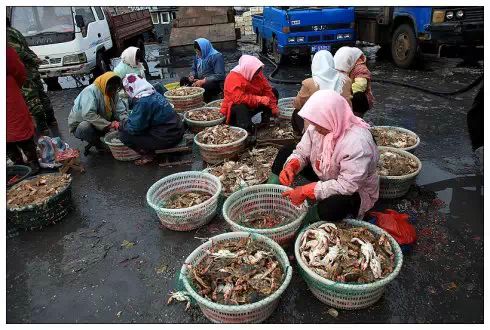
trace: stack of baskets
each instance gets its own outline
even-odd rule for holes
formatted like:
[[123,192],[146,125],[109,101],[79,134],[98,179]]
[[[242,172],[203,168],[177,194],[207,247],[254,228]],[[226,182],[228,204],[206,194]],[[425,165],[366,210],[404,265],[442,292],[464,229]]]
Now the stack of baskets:
[[293,105],[293,104],[295,97],[288,97],[286,98],[282,98],[278,100],[279,114],[279,118],[288,120],[289,118],[290,120],[295,109]]
[[[146,197],[148,205],[156,211],[162,225],[169,229],[177,231],[189,231],[207,224],[215,215],[217,210],[219,197],[222,188],[220,180],[216,177],[210,174],[196,171],[188,171],[174,174],[166,177],[153,184],[148,191]],[[176,209],[165,208],[166,199],[177,193],[196,192],[196,191],[209,193],[212,197],[201,204],[186,208]]]
[[[294,206],[289,200],[281,195],[285,191],[292,189],[281,185],[267,184],[254,186],[245,188],[232,194],[225,202],[223,206],[223,216],[233,231],[244,231],[263,235],[273,240],[282,246],[287,246],[292,242],[306,215],[307,207],[306,201],[301,207]],[[275,228],[265,229],[256,229],[240,225],[235,221],[244,215],[252,215],[257,212],[273,211],[288,219],[295,219],[287,224]]]
[[287,255],[279,245],[267,237],[260,235],[252,234],[252,238],[258,241],[266,247],[274,252],[284,271],[285,275],[283,282],[279,289],[266,298],[254,303],[241,305],[237,306],[233,305],[226,305],[215,303],[203,297],[196,292],[189,278],[189,270],[188,265],[197,266],[206,255],[206,251],[210,249],[211,245],[221,241],[232,240],[238,240],[245,237],[249,237],[251,234],[246,232],[233,232],[215,236],[192,252],[185,261],[181,271],[181,275],[185,288],[190,295],[198,304],[202,312],[211,322],[218,323],[260,323],[267,319],[274,311],[278,305],[279,299],[282,294],[288,286],[292,277],[292,269]]
[[172,94],[173,90],[170,90],[164,93],[164,95],[170,103],[174,104],[174,110],[179,113],[184,113],[189,110],[198,108],[204,106],[205,104],[203,100],[204,89],[199,87],[180,87],[183,89],[189,89],[195,92],[194,94],[183,96],[176,96]]
[[124,145],[122,142],[114,141],[112,140],[118,139],[118,132],[116,131],[106,134],[104,138],[104,142],[108,145],[113,156],[116,160],[125,161],[130,161],[138,159],[142,156],[132,149]]
[[416,156],[409,152],[401,149],[380,146],[378,148],[380,151],[385,150],[395,153],[397,153],[403,156],[414,159],[418,165],[418,169],[413,173],[407,175],[399,176],[384,176],[380,175],[380,182],[379,197],[386,199],[392,199],[401,197],[405,195],[409,190],[412,184],[414,184],[417,176],[420,172],[422,168],[422,163]]
[[224,123],[224,122],[226,118],[223,116],[220,118],[215,120],[207,121],[198,121],[190,119],[189,119],[188,115],[192,112],[197,111],[208,111],[212,110],[214,111],[217,109],[213,107],[205,106],[207,107],[203,107],[187,111],[184,115],[184,119],[187,123],[188,125],[194,133],[198,133],[207,127],[210,127],[218,125]]
[[[69,213],[72,208],[72,192],[71,188],[72,182],[70,177],[68,185],[56,194],[45,201],[41,204],[34,204],[21,207],[13,208],[7,206],[7,217],[8,223],[18,229],[29,230],[39,229],[49,225],[54,224],[60,221]],[[58,176],[62,174],[54,173],[46,175]],[[28,180],[34,180],[39,176],[34,176]],[[11,189],[15,188],[15,185],[14,185]]]
[[221,162],[226,159],[233,159],[239,156],[240,153],[245,149],[246,145],[246,140],[248,135],[247,131],[241,128],[237,127],[231,127],[231,129],[238,130],[243,132],[243,136],[239,140],[226,144],[216,145],[210,144],[206,144],[199,142],[200,135],[204,133],[202,132],[198,133],[194,138],[194,142],[198,147],[200,151],[203,161],[209,164],[217,164]]
[[343,283],[332,281],[321,276],[308,267],[303,261],[300,255],[301,238],[306,230],[317,227],[325,222],[318,222],[311,225],[302,230],[298,236],[295,243],[295,257],[298,263],[300,272],[314,296],[324,303],[336,308],[351,310],[365,308],[372,305],[378,301],[382,295],[386,287],[399,273],[401,269],[403,261],[403,254],[398,244],[393,237],[380,228],[376,226],[363,221],[353,220],[345,220],[345,223],[358,227],[365,227],[378,236],[384,234],[388,237],[395,255],[395,266],[393,272],[386,277],[375,282],[366,284],[348,283]]

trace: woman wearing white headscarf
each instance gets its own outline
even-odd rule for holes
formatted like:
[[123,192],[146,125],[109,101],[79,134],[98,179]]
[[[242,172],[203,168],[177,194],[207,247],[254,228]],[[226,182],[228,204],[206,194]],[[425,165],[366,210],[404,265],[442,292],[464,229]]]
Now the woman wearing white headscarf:
[[173,109],[169,102],[160,93],[156,92],[152,85],[145,80],[134,74],[129,74],[123,80],[123,85],[126,92],[132,100],[133,106],[132,111],[127,120],[122,122],[119,128],[119,139],[126,145],[142,155],[142,158],[135,163],[139,166],[150,162],[154,159],[154,150],[166,149],[174,146],[180,142],[184,133],[184,127],[182,121]]
[[332,90],[342,95],[351,106],[351,80],[345,75],[339,73],[335,68],[333,57],[329,51],[325,50],[322,50],[314,54],[311,67],[312,73],[312,77],[304,80],[302,86],[295,99],[293,104],[296,109],[293,114],[292,121],[293,127],[298,133],[302,133],[304,128],[304,121],[298,114],[299,111],[310,97],[314,93],[319,90]]
[[139,48],[131,46],[124,50],[121,55],[121,60],[117,66],[112,70],[122,79],[128,74],[132,73],[140,76],[145,78],[145,70],[142,62],[144,59],[141,51]]

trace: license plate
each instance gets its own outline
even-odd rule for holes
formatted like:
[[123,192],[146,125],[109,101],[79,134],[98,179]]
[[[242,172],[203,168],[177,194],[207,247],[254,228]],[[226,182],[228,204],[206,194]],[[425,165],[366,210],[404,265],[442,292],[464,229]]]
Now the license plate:
[[325,50],[330,51],[331,49],[331,45],[315,45],[311,46],[311,48],[312,53],[313,52],[317,52],[321,50]]

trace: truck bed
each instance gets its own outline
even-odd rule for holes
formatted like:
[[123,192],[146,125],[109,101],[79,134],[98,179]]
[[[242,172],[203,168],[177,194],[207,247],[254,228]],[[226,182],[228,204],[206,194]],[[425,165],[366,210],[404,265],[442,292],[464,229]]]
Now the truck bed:
[[150,13],[148,10],[141,10],[117,15],[111,15],[106,11],[106,15],[108,18],[112,38],[115,45],[119,50],[123,50],[124,42],[145,32],[153,30],[153,25]]

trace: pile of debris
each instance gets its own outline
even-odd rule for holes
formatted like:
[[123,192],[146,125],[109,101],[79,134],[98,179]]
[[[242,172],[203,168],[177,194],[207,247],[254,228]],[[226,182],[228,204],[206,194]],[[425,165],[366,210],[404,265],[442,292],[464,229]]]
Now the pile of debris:
[[378,238],[365,227],[353,227],[346,224],[336,225],[332,223],[324,223],[316,228],[307,230],[301,238],[300,255],[303,262],[311,269],[321,276],[332,281],[350,283],[370,283],[386,277],[394,270],[395,257],[389,239],[383,234]]
[[198,142],[205,144],[217,145],[228,144],[236,141],[243,137],[246,133],[242,130],[234,129],[227,125],[218,125],[216,126],[208,127],[198,135]]
[[417,138],[412,134],[408,133],[395,129],[380,127],[375,127],[371,129],[372,133],[377,145],[382,146],[400,148],[408,148],[414,146],[417,142]]
[[209,193],[198,191],[194,191],[190,192],[173,194],[165,203],[165,208],[170,209],[177,209],[188,208],[193,206],[198,205],[204,202],[212,197]]
[[416,172],[418,169],[418,163],[413,158],[406,156],[393,152],[385,150],[380,150],[380,158],[377,167],[379,175],[384,176],[401,176],[410,174]]
[[250,236],[236,240],[223,241],[213,244],[199,264],[195,266],[189,265],[190,279],[198,294],[216,303],[228,305],[240,305],[253,303],[262,300],[277,291],[284,281],[285,273],[273,251],[254,240]]
[[50,198],[56,195],[70,184],[71,180],[69,174],[60,175],[54,174],[49,174],[45,175],[41,175],[31,179],[27,179],[7,191],[7,208],[17,208],[29,205],[38,205],[42,204]]
[[227,195],[232,193],[238,190],[242,187],[251,186],[262,183],[269,177],[271,170],[272,164],[278,152],[278,149],[273,147],[267,147],[260,149],[254,149],[241,156],[240,161],[228,161],[216,166],[209,168],[209,173],[218,177],[222,184],[224,194]]

